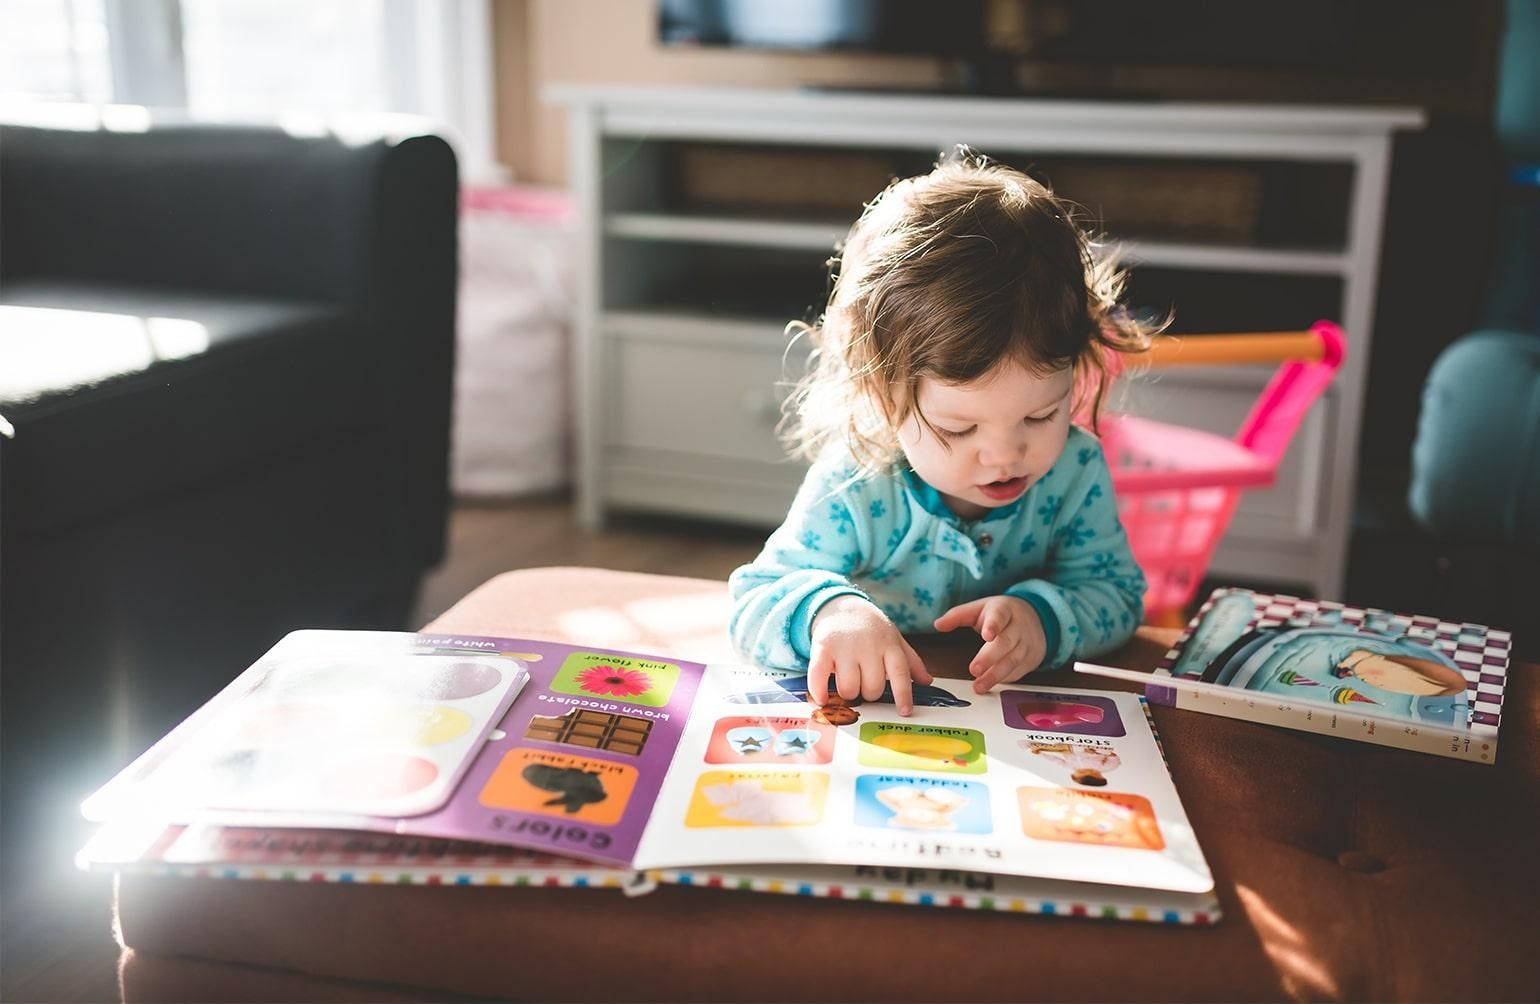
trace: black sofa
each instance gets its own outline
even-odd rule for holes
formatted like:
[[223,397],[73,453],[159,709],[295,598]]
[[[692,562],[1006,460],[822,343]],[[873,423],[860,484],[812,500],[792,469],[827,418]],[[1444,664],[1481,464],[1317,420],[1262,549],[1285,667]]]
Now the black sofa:
[[451,148],[434,135],[292,135],[280,129],[180,124],[129,131],[0,125],[0,412],[15,432],[0,442],[0,783],[13,820],[24,797],[72,801],[221,687],[286,632],[301,627],[405,628],[420,578],[444,553],[455,308],[457,173]]

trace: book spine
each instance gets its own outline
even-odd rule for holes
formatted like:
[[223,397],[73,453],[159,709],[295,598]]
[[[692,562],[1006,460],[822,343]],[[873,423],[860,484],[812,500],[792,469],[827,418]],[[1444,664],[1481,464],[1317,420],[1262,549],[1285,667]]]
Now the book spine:
[[859,877],[838,881],[792,878],[774,878],[746,873],[661,869],[646,873],[656,883],[809,897],[840,899],[958,909],[1125,920],[1160,924],[1209,925],[1222,918],[1218,902],[1210,897],[1201,908],[1160,904],[1158,895],[1133,900],[1110,897],[1105,899],[972,890],[942,884],[905,886],[879,880],[863,882]]
[[1171,704],[1177,708],[1233,718],[1481,763],[1494,763],[1496,754],[1495,738],[1473,737],[1461,732],[1411,723],[1400,723],[1353,714],[1346,708],[1339,711],[1317,705],[1268,700],[1261,695],[1228,697],[1190,690],[1152,685],[1149,699],[1155,703],[1169,703],[1158,699],[1153,692],[1160,689],[1172,697]]
[[617,888],[632,892],[647,885],[640,873],[624,870],[600,869],[589,870],[567,869],[512,868],[477,866],[463,867],[405,866],[386,864],[281,864],[217,863],[195,864],[149,862],[106,865],[100,869],[130,874],[189,879],[355,884],[360,885],[422,885],[601,888]]

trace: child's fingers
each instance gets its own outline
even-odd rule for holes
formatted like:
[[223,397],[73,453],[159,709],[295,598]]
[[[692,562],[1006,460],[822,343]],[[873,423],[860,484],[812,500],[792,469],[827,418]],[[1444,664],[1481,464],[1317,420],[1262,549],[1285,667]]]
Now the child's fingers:
[[1015,679],[1025,673],[1016,671],[1021,667],[1024,647],[1019,645],[994,660],[987,670],[977,675],[973,687],[974,691],[981,694],[988,692],[993,686]]
[[980,599],[952,607],[935,620],[934,626],[937,631],[948,632],[960,627],[971,626],[975,623],[987,599]]
[[878,701],[882,696],[888,682],[888,671],[885,655],[877,655],[868,660],[863,660],[861,667],[861,684],[859,694],[865,701]]
[[807,690],[809,698],[816,704],[821,706],[828,702],[828,682],[830,674],[834,672],[834,662],[823,646],[817,646],[809,666],[807,678]]
[[980,632],[981,637],[987,642],[994,641],[1011,623],[1012,608],[1010,604],[1004,603],[987,604],[983,611]]
[[969,672],[976,678],[995,664],[1017,646],[1018,642],[1014,635],[1007,634],[998,636],[982,645],[970,663]]
[[908,663],[911,677],[917,683],[928,685],[934,682],[934,676],[930,673],[913,647],[906,642],[902,642]]
[[852,659],[839,663],[836,673],[836,682],[838,694],[847,701],[853,701],[861,696],[863,687],[863,669],[859,662]]
[[911,713],[913,705],[912,694],[912,685],[907,657],[902,650],[891,650],[885,654],[884,661],[886,683],[891,686],[895,706],[900,716],[907,716]]

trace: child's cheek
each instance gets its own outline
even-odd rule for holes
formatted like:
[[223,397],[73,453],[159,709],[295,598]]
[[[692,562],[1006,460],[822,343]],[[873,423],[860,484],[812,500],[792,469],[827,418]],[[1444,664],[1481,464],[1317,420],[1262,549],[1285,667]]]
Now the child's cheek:
[[1040,475],[1044,474],[1057,463],[1066,446],[1070,423],[1067,415],[1055,421],[1051,429],[1046,432],[1042,441],[1036,445],[1037,456],[1035,458],[1034,468]]

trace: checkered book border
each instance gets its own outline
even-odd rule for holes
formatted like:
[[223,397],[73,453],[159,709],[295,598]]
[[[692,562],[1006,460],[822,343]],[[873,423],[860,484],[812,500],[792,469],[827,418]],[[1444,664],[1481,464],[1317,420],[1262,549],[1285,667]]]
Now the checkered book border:
[[1450,657],[1466,679],[1470,711],[1469,729],[1472,733],[1495,735],[1498,728],[1511,651],[1511,633],[1476,624],[1443,621],[1429,616],[1400,614],[1375,608],[1360,608],[1330,601],[1311,600],[1280,594],[1265,594],[1235,589],[1220,589],[1212,593],[1159,664],[1157,671],[1168,673],[1198,624],[1222,594],[1241,593],[1252,595],[1258,609],[1247,630],[1281,627],[1329,626],[1341,623],[1398,639],[1409,638]]

